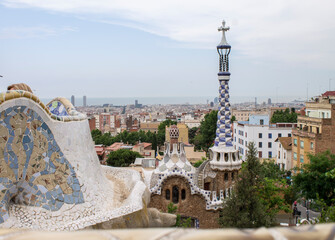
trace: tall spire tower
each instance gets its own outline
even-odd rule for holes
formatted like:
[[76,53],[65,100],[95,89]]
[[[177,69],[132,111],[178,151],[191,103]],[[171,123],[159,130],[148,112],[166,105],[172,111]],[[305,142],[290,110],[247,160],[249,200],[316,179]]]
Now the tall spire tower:
[[218,31],[222,31],[222,39],[218,46],[217,45],[217,50],[219,54],[219,69],[218,78],[220,86],[219,93],[219,106],[217,126],[215,142],[215,146],[233,146],[232,143],[231,129],[230,114],[229,91],[229,82],[230,78],[229,67],[229,55],[231,50],[231,46],[226,42],[225,32],[231,28],[225,26],[225,21],[223,21],[222,26],[218,28]]
[[234,149],[232,142],[231,117],[229,97],[229,82],[230,78],[229,65],[229,55],[231,50],[231,46],[227,42],[225,34],[230,28],[225,26],[226,24],[224,20],[221,25],[218,29],[218,31],[222,32],[222,37],[221,41],[217,47],[217,51],[219,55],[219,69],[218,78],[220,87],[219,88],[219,101],[218,116],[216,134],[214,145],[210,150],[211,156],[211,164],[212,168],[226,169],[227,168],[241,168],[241,161],[239,160],[238,151]]

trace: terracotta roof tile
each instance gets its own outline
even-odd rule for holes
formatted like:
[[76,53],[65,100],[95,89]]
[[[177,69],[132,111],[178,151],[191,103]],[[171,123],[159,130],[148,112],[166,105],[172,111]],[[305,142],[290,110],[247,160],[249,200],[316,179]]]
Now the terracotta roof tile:
[[324,97],[331,96],[335,96],[335,91],[327,91],[321,95]]
[[278,138],[280,142],[285,150],[291,150],[292,148],[292,137],[280,137]]

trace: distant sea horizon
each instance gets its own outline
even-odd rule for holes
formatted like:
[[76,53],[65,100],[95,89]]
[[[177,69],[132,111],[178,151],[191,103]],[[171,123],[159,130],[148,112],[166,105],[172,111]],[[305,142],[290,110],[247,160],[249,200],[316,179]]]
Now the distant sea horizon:
[[[214,101],[215,96],[209,96],[173,97],[103,97],[99,98],[86,96],[87,102],[87,106],[109,104],[116,106],[134,104],[137,99],[138,103],[144,105],[151,105],[160,104],[164,105],[171,104],[206,104]],[[267,102],[269,98],[271,98],[272,103],[280,102],[281,103],[294,101],[295,100],[303,101],[307,100],[301,97],[293,96],[271,97],[264,97],[260,96],[262,97],[257,97],[257,103],[260,104],[264,102],[268,103]],[[230,102],[234,104],[236,103],[251,102],[255,102],[255,97],[245,96],[240,97],[236,96],[235,98],[234,96],[230,98]],[[83,97],[75,97],[75,106],[83,106]],[[46,104],[53,99],[47,98],[41,98],[42,102]],[[71,96],[67,98],[71,101]]]

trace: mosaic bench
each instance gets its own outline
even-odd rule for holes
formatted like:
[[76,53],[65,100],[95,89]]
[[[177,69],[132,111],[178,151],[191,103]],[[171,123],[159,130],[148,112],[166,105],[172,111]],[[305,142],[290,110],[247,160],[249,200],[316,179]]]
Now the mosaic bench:
[[74,230],[92,226],[99,223],[115,221],[119,218],[143,210],[149,201],[150,194],[137,171],[107,167],[102,168],[96,155],[86,115],[78,113],[69,101],[63,98],[56,98],[46,106],[34,95],[28,92],[15,90],[0,94],[0,228],[27,228],[43,230]]

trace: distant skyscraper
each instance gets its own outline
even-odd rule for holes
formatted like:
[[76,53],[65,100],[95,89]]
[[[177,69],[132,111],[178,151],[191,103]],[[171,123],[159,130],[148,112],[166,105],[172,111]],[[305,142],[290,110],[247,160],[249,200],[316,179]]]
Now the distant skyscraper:
[[135,99],[135,108],[142,108],[142,104],[139,104],[137,99],[136,101]]
[[87,100],[86,96],[83,96],[83,106],[86,107],[87,105]]
[[271,105],[272,104],[271,99],[272,98],[268,98],[268,105]]
[[75,105],[75,96],[73,94],[71,97],[71,102],[74,107]]

